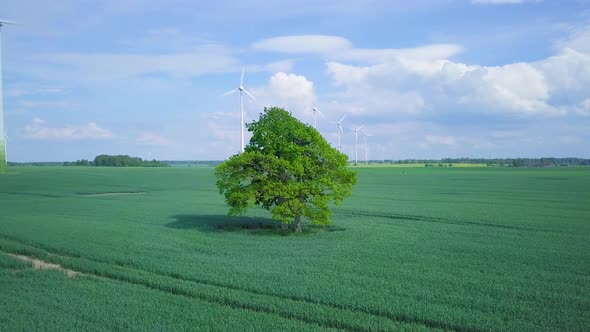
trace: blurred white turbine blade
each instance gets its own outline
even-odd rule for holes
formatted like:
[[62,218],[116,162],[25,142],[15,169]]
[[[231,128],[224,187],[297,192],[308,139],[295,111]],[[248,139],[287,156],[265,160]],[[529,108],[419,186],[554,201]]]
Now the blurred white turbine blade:
[[234,89],[232,90],[227,92],[221,95],[221,96],[225,96],[236,92],[238,91],[238,89]]
[[249,93],[246,89],[243,89],[243,93],[244,91],[253,101],[257,102],[257,101],[253,95]]
[[5,24],[19,25],[20,24],[14,21],[0,19],[0,25]]
[[339,120],[341,121],[337,121],[340,123],[345,119],[347,115],[346,114]]
[[243,86],[244,77],[245,69],[243,66],[242,69],[240,82],[240,86]]

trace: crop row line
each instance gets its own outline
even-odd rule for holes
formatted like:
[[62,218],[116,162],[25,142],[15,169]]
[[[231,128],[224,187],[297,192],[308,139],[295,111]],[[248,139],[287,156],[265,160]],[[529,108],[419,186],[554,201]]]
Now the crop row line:
[[[458,331],[475,331],[473,327],[467,327],[451,323],[419,318],[401,314],[397,314],[370,309],[361,308],[325,302],[299,296],[287,296],[224,284],[196,278],[187,278],[176,273],[160,273],[148,271],[135,267],[129,264],[125,265],[92,258],[68,256],[52,252],[52,250],[40,245],[35,246],[12,237],[0,233],[1,237],[35,249],[45,251],[50,254],[46,258],[55,262],[63,263],[59,259],[63,260],[64,266],[77,271],[67,260],[81,259],[110,266],[118,267],[132,273],[147,274],[203,286],[219,288],[235,292],[246,293],[256,297],[273,298],[298,304],[303,306],[324,307],[341,312],[361,314],[371,316],[376,319],[384,319],[398,323],[418,324],[427,327]],[[107,271],[88,271],[78,271],[84,273],[144,286],[175,294],[196,297],[208,301],[223,304],[232,307],[276,314],[280,316],[303,321],[307,323],[320,325],[325,327],[342,328],[357,331],[373,330],[357,324],[347,324],[337,320],[330,320],[314,319],[304,314],[293,316],[293,312],[285,312],[274,306],[263,306],[246,303],[227,297],[220,298],[204,292],[197,294],[175,287],[173,283],[165,288],[148,280],[143,280],[136,277],[121,275]],[[321,311],[326,310],[316,308],[308,312]],[[34,251],[25,253],[35,256]]]
[[335,212],[354,216],[375,217],[388,219],[418,221],[435,223],[452,224],[457,225],[472,226],[489,227],[524,231],[545,232],[551,232],[551,231],[542,229],[522,227],[509,225],[505,225],[490,223],[484,223],[469,221],[458,220],[436,217],[432,217],[407,214],[395,214],[375,212],[365,212],[356,210],[344,209],[339,209]]
[[[155,281],[142,279],[138,276],[121,275],[107,271],[97,272],[89,272],[79,268],[75,269],[66,269],[83,276],[116,282],[122,282],[177,296],[187,297],[222,305],[235,309],[271,314],[284,318],[297,320],[305,323],[327,328],[332,328],[343,329],[353,331],[372,331],[376,328],[369,328],[353,322],[349,323],[334,318],[322,319],[318,319],[313,316],[305,315],[305,312],[294,313],[275,306],[268,306],[241,301],[230,296],[226,296],[192,289],[184,289],[172,283],[164,285]],[[0,252],[9,255],[15,255],[9,252],[1,251]],[[66,258],[68,257],[51,254],[56,257]],[[34,256],[28,256],[18,255],[30,259]],[[376,330],[388,330],[385,327]]]

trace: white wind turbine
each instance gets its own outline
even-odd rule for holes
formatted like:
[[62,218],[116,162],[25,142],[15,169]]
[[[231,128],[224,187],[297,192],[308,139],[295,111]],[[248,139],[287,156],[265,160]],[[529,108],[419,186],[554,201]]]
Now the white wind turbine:
[[369,165],[368,164],[367,153],[367,137],[373,136],[375,135],[367,134],[365,131],[361,130],[364,136],[363,138],[364,146],[364,154],[365,164]]
[[4,143],[4,152],[5,164],[7,167],[8,163],[8,149],[7,144],[9,140],[8,136],[6,132],[4,132],[0,138]]
[[243,85],[244,77],[244,68],[242,68],[240,83],[239,87],[228,92],[222,95],[225,96],[231,94],[232,94],[239,91],[240,95],[240,121],[241,133],[240,152],[243,153],[244,151],[244,125],[243,102],[243,94],[246,93],[253,101],[257,100],[245,89]]
[[355,165],[359,164],[358,163],[358,131],[362,129],[365,126],[363,125],[353,130],[355,134]]
[[7,24],[17,24],[14,22],[0,19],[0,171],[7,166],[6,149],[6,134],[4,130],[4,125],[3,102],[3,95],[2,74],[2,59],[1,36],[1,31],[3,26]]
[[313,107],[313,111],[314,119],[314,129],[317,129],[317,113],[322,113],[315,107]]
[[341,124],[344,119],[345,119],[346,115],[344,115],[338,122],[332,121],[329,122],[337,125],[338,145],[338,149],[341,153],[341,135],[343,132]]

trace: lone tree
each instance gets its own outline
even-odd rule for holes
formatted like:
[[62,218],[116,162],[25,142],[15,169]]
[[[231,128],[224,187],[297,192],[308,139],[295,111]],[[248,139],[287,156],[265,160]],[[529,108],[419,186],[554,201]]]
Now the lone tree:
[[234,155],[216,167],[217,184],[220,193],[224,195],[229,206],[229,215],[242,215],[250,206],[257,205],[269,210],[274,218],[281,221],[283,229],[288,229],[289,224],[293,224],[294,232],[301,232],[302,218],[307,218],[311,223],[325,225],[330,223],[331,212],[328,205],[331,201],[339,205],[344,198],[351,194],[353,185],[357,182],[356,173],[347,168],[347,156],[332,148],[316,129],[302,123],[281,107],[265,108],[258,121],[246,124],[248,131],[252,132],[252,137],[243,154]]

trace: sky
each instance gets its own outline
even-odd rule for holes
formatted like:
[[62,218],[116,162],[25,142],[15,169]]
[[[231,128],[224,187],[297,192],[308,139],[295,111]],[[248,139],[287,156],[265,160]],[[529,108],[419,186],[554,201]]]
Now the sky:
[[[368,159],[563,157],[590,157],[590,0],[553,1],[545,0],[433,0],[425,1],[379,0],[191,1],[120,0],[89,1],[74,0],[0,1],[0,18],[21,23],[2,27],[4,123],[8,140],[8,160],[17,162],[89,160],[100,154],[126,154],[147,159],[172,160],[222,160],[240,151],[239,94],[222,96],[239,85],[241,69],[245,68],[244,86],[257,100],[244,100],[245,122],[255,121],[266,106],[282,106],[304,123],[313,124],[313,107],[319,109],[318,129],[330,144],[337,146],[337,127],[330,122],[343,118],[342,151],[355,160],[355,128],[362,126],[367,138]],[[364,159],[363,133],[359,132],[358,159]]]

